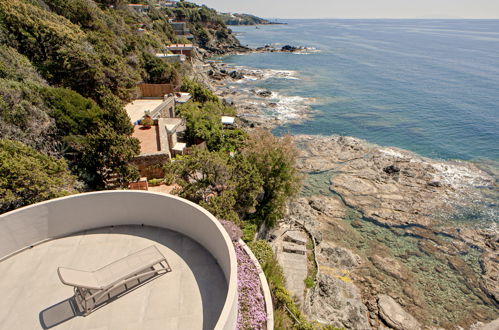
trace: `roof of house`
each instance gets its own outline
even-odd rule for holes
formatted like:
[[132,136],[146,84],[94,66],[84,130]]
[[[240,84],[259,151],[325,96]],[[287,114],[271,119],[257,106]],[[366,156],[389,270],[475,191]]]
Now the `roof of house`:
[[195,47],[194,46],[193,44],[171,44],[165,47],[168,49],[176,49],[191,50]]

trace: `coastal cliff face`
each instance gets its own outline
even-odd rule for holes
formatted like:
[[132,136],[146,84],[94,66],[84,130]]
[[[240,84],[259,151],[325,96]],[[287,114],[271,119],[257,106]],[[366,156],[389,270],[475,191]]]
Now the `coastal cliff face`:
[[468,327],[479,321],[489,321],[498,318],[498,247],[499,235],[492,228],[495,214],[491,214],[490,223],[480,224],[457,220],[462,213],[479,208],[480,203],[486,202],[486,194],[497,191],[493,177],[469,163],[431,160],[403,150],[373,146],[362,140],[350,137],[295,136],[295,142],[304,150],[297,166],[308,178],[301,198],[290,203],[288,215],[284,222],[300,222],[311,232],[318,244],[316,250],[319,269],[317,284],[307,295],[304,308],[311,318],[336,326],[356,329],[392,327],[398,329],[416,329],[422,326],[452,328],[456,326]]

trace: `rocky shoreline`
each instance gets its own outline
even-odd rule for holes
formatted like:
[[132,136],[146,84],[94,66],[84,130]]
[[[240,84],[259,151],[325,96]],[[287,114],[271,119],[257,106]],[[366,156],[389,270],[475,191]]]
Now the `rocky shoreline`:
[[[319,269],[316,286],[307,291],[303,308],[310,318],[326,324],[352,329],[409,329],[466,328],[481,329],[483,324],[499,318],[499,233],[497,229],[497,208],[484,216],[488,203],[495,204],[499,195],[496,175],[488,173],[468,162],[431,160],[402,149],[376,146],[360,139],[338,136],[302,136],[294,136],[296,144],[303,151],[297,166],[306,178],[302,196],[290,203],[284,223],[299,223],[305,226],[316,240]],[[305,107],[294,113],[294,117],[279,117],[273,109],[272,91],[245,89],[236,83],[244,79],[264,79],[269,75],[282,74],[284,79],[292,77],[292,72],[267,72],[245,68],[234,68],[220,62],[200,62],[197,79],[205,82],[227,103],[236,107],[242,125],[248,128],[261,127],[269,129],[288,123],[304,121],[312,115],[311,108]],[[479,208],[482,218],[490,218],[481,226],[463,220]]]
[[498,262],[499,234],[494,227],[494,218],[490,218],[490,226],[478,227],[469,222],[457,222],[452,218],[457,206],[473,208],[479,200],[483,200],[483,190],[497,189],[495,178],[470,163],[432,160],[401,149],[375,146],[357,138],[336,136],[330,137],[302,135],[294,138],[303,151],[297,167],[307,176],[320,176],[315,182],[306,182],[309,193],[289,204],[289,212],[284,222],[301,222],[313,235],[318,243],[317,256],[320,271],[316,287],[308,292],[305,309],[311,318],[340,327],[360,329],[389,327],[399,329],[471,327],[479,322],[489,322],[498,318],[499,288],[498,284],[499,272]]
[[205,80],[216,94],[226,103],[236,108],[238,114],[238,118],[242,121],[244,126],[251,127],[258,127],[268,129],[272,129],[278,126],[287,124],[300,123],[311,118],[313,114],[310,105],[316,100],[290,95],[281,95],[271,90],[254,88],[246,86],[245,82],[270,79],[298,79],[295,71],[281,70],[263,70],[241,67],[235,68],[219,62],[209,62],[209,67],[205,67]]

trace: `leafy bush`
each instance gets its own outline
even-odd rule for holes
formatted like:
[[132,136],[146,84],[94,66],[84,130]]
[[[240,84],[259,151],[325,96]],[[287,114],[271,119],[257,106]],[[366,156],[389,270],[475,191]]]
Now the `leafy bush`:
[[165,167],[166,176],[174,176],[174,182],[181,186],[180,196],[199,203],[219,218],[237,222],[248,213],[253,211],[257,202],[257,198],[261,191],[261,181],[253,165],[247,162],[244,158],[238,157],[232,158],[227,153],[219,152],[211,152],[194,148],[192,154],[177,158],[175,162],[168,163]]
[[125,135],[117,134],[115,131],[103,128],[91,134],[83,136],[72,135],[65,138],[65,142],[78,153],[78,158],[70,158],[73,170],[88,184],[95,189],[105,189],[110,183],[114,186],[121,187],[126,186],[128,182],[135,181],[139,178],[138,169],[129,163],[139,152],[140,148],[138,140]]
[[96,129],[103,124],[103,112],[94,101],[90,100],[71,90],[63,88],[56,88],[46,87],[40,89],[40,93],[46,105],[50,109],[49,114],[55,121],[60,136],[75,135],[83,135],[92,133]]
[[180,116],[186,118],[186,124],[187,128],[186,137],[189,142],[193,143],[198,139],[205,140],[210,151],[234,151],[242,147],[247,136],[247,133],[241,129],[228,129],[224,130],[221,121],[221,116],[226,115],[235,115],[235,110],[218,102],[208,101],[204,103],[194,102],[189,102],[178,107],[177,110]]
[[196,82],[184,77],[182,85],[182,90],[186,91],[192,95],[193,101],[201,103],[213,102],[214,103],[221,103],[218,97],[212,92],[208,89],[197,82]]
[[165,181],[162,179],[150,179],[152,180],[148,180],[148,184],[152,186],[158,186]]
[[248,245],[261,265],[263,265],[267,263],[272,261],[274,256],[272,248],[269,243],[263,240],[259,240],[252,242],[248,243]]
[[46,83],[33,66],[29,60],[26,56],[22,55],[15,49],[5,45],[0,46],[0,78],[5,79],[17,81],[31,81],[40,84],[45,85]]
[[253,223],[247,222],[246,221],[243,225],[243,236],[242,238],[246,243],[251,242],[254,240],[257,232],[257,225]]
[[168,63],[152,54],[148,53],[143,53],[144,64],[144,68],[146,73],[145,82],[154,84],[158,84],[171,83],[177,86],[180,82],[179,64]]
[[242,154],[248,161],[256,167],[261,179],[263,180],[263,196],[256,207],[255,218],[260,219],[271,227],[283,216],[286,199],[298,193],[301,182],[301,179],[295,167],[295,163],[298,152],[290,137],[279,138],[264,130],[256,130],[249,135],[242,150]]
[[75,178],[68,171],[66,162],[61,159],[58,160],[40,153],[27,146],[15,141],[0,139],[0,212],[5,212],[23,206],[49,199],[64,196],[74,192],[73,186],[75,182]]

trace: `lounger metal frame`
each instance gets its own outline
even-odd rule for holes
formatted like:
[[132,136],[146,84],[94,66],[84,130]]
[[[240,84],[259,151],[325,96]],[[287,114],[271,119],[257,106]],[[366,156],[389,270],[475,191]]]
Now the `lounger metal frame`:
[[[83,288],[79,287],[74,287],[75,300],[80,308],[83,315],[86,316],[101,306],[113,299],[117,298],[128,292],[129,289],[127,285],[130,281],[138,280],[137,284],[133,286],[134,288],[144,284],[159,276],[171,271],[171,269],[166,259],[158,263],[161,269],[154,269],[154,266],[150,267],[153,270],[138,273],[128,278],[122,280],[106,288],[100,290]],[[125,286],[125,291],[111,298],[111,292],[115,289],[121,286]],[[154,275],[142,281],[140,280],[143,278],[150,275]],[[101,301],[106,295],[108,296],[106,301]]]

